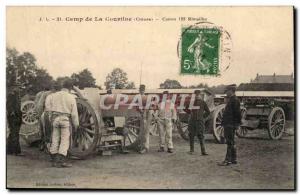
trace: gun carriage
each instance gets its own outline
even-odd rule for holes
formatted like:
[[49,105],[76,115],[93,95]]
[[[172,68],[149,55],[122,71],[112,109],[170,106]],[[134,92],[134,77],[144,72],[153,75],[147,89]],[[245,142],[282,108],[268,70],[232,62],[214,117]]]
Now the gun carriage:
[[[138,147],[143,138],[144,130],[144,117],[137,105],[132,109],[128,108],[133,96],[138,94],[138,90],[112,90],[112,97],[105,100],[107,105],[111,105],[111,109],[101,109],[100,103],[102,98],[106,93],[107,91],[96,89],[98,88],[86,88],[83,90],[74,87],[73,93],[76,97],[79,119],[79,127],[77,132],[72,132],[72,142],[70,150],[71,155],[82,159],[98,150],[104,151],[114,148],[134,148]],[[214,96],[208,89],[200,89],[204,95],[204,100],[207,104],[210,110],[210,115],[206,119],[206,131],[213,134],[217,142],[221,142],[222,127],[220,126],[220,122],[224,105],[214,106]],[[195,89],[157,89],[153,90],[146,90],[145,95],[153,94],[162,95],[163,91],[168,90],[171,95],[177,94],[177,98],[175,104],[178,106],[181,100],[181,95],[186,95],[185,104],[188,104]],[[174,129],[178,131],[182,138],[188,141],[188,125],[189,115],[182,109],[177,109],[177,115],[178,119],[174,125]],[[119,105],[118,109],[114,109],[117,94],[129,95],[129,99],[128,103]],[[34,111],[33,102],[27,103],[22,106],[31,109],[23,109],[25,116],[35,112]],[[32,120],[28,121],[24,116],[23,121],[25,124],[32,125],[38,123],[38,120]],[[25,135],[26,139],[30,139],[30,135]],[[153,127],[157,124],[153,121]],[[31,136],[36,139],[39,136]],[[36,117],[36,113],[31,115]],[[27,104],[31,105],[26,107]]]

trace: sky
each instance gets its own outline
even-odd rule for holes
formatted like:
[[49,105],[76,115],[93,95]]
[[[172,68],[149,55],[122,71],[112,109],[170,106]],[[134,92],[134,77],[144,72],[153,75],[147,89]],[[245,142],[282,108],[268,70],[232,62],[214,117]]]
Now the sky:
[[[69,76],[86,68],[92,72],[98,85],[104,86],[105,77],[115,68],[122,68],[128,75],[128,79],[135,82],[136,86],[143,82],[148,88],[158,88],[160,83],[167,79],[177,79],[183,86],[195,85],[206,82],[209,86],[225,84],[248,82],[258,74],[290,74],[294,73],[293,44],[293,7],[271,7],[7,7],[6,36],[7,46],[15,48],[20,52],[28,51],[36,57],[38,65],[44,68],[55,78],[61,76]],[[197,21],[179,21],[178,17],[187,17],[204,18],[218,26],[222,26],[231,36],[232,45],[232,61],[229,69],[218,77],[212,77],[197,75],[180,75],[180,59],[177,54],[177,46],[180,39],[182,26],[193,25]],[[127,17],[152,18],[154,21],[121,21],[117,22],[101,21],[65,21],[66,19],[77,18],[102,18]],[[176,18],[176,21],[163,21],[162,18]],[[51,20],[60,17],[62,21]],[[50,21],[46,21],[47,17]]]

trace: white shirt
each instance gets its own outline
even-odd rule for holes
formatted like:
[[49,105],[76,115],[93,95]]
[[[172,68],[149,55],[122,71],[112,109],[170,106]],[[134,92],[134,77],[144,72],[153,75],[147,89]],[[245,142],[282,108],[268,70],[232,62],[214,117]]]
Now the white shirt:
[[52,95],[55,93],[51,93],[53,94],[50,94],[46,97],[45,102],[45,106],[44,111],[51,111],[53,102],[52,101]]
[[158,104],[158,117],[162,119],[175,119],[176,121],[177,115],[175,107],[175,104],[170,100],[165,101],[167,102],[162,102]]
[[62,113],[69,114],[71,115],[72,121],[74,126],[77,127],[79,126],[78,112],[77,108],[77,104],[74,96],[68,92],[68,90],[63,88],[61,91],[54,93],[50,95],[46,98],[45,106],[45,110],[50,111],[58,112]]

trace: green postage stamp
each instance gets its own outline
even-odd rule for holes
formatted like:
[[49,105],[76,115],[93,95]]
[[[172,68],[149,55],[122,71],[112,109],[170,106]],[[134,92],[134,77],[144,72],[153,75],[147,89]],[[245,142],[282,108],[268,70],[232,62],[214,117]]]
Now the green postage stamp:
[[184,74],[209,75],[219,75],[219,65],[220,61],[219,57],[220,43],[220,37],[221,33],[219,29],[215,28],[203,28],[197,27],[199,28],[182,28],[181,47],[181,73]]

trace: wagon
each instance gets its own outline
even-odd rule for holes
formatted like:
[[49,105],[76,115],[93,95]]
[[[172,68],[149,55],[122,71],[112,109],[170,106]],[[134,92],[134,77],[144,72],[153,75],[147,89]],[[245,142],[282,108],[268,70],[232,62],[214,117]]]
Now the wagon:
[[[294,91],[264,91],[258,90],[256,91],[244,90],[251,85],[252,89],[259,84],[252,84],[242,85],[238,87],[243,90],[236,91],[236,95],[239,99],[241,103],[241,108],[242,122],[241,126],[237,129],[236,134],[239,137],[246,137],[247,133],[256,129],[267,130],[270,139],[277,140],[281,138],[285,130],[286,118],[291,119],[292,117],[294,105]],[[224,141],[223,136],[223,127],[219,125],[218,135],[216,135],[217,140]],[[219,115],[222,116],[225,108],[225,104],[219,106]],[[265,86],[271,84],[264,84],[264,88]],[[275,83],[270,85],[275,86]]]
[[[122,150],[126,149],[138,149],[144,136],[144,115],[138,108],[128,109],[128,104],[123,104],[117,109],[108,109],[104,110],[100,108],[101,97],[105,95],[106,91],[95,88],[86,88],[83,90],[74,87],[73,93],[76,97],[79,119],[79,127],[77,132],[72,132],[72,140],[69,154],[78,158],[84,158],[96,152],[105,152],[105,151],[118,148]],[[204,98],[211,112],[209,116],[206,120],[206,128],[208,133],[212,133],[216,139],[217,142],[221,142],[219,135],[221,131],[220,122],[222,114],[223,105],[214,106],[214,95],[207,89],[202,88],[200,89],[204,94]],[[178,119],[174,125],[174,130],[178,131],[182,138],[188,140],[188,132],[187,128],[188,124],[189,116],[184,110],[177,110]],[[192,94],[196,89],[157,89],[153,90],[146,90],[145,95],[154,94],[161,95],[163,91],[168,90],[170,94],[183,94],[187,95],[186,101],[189,102]],[[120,90],[116,89],[112,91],[112,96],[119,94],[125,94],[131,96],[138,94],[138,90]],[[23,112],[27,115],[31,112],[33,112],[32,101],[27,112]],[[114,108],[114,98],[108,100]],[[23,122],[32,125],[32,120]],[[180,97],[176,101],[180,102]],[[155,122],[153,124],[155,127]]]

